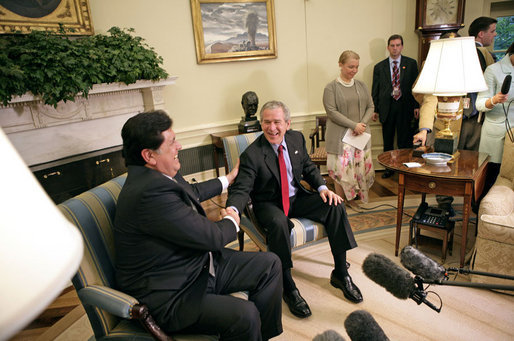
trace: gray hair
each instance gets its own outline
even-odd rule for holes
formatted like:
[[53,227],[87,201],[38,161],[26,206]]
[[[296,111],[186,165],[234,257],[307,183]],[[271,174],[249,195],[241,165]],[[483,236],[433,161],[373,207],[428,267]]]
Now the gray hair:
[[281,108],[284,114],[284,119],[286,122],[290,121],[291,117],[290,111],[289,109],[283,102],[275,100],[271,100],[273,101],[269,101],[263,105],[260,111],[260,119],[262,122],[262,115],[265,110]]

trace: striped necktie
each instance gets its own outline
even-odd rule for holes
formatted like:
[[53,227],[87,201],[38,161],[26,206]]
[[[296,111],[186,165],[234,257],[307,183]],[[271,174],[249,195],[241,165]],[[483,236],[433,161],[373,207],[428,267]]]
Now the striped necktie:
[[393,89],[393,98],[396,100],[398,100],[401,96],[400,86],[399,75],[398,61],[393,61],[393,77],[392,81]]
[[289,199],[289,189],[287,177],[287,171],[283,154],[283,147],[281,144],[278,148],[278,156],[280,175],[281,188],[282,202],[284,212],[287,217],[288,214],[290,204]]

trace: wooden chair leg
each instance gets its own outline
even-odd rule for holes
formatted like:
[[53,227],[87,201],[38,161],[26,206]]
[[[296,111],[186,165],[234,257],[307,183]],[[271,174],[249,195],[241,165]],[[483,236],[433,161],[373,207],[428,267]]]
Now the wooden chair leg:
[[137,319],[142,323],[144,327],[156,340],[161,341],[173,341],[173,339],[164,332],[157,324],[154,319],[149,312],[147,306],[145,305],[136,304],[132,309],[132,316]]
[[244,249],[244,232],[241,228],[238,233],[239,250],[239,251],[243,251]]

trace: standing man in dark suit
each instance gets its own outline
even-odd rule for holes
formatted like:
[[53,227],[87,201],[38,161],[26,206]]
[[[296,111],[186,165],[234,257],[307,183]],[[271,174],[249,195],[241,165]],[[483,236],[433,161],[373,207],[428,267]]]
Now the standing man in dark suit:
[[[482,119],[480,114],[475,107],[477,93],[469,93],[466,97],[468,98],[463,113],[462,122],[459,139],[458,149],[471,150],[478,151],[480,142],[482,123]],[[489,17],[479,17],[472,22],[468,30],[469,35],[474,37],[480,64],[483,72],[485,72],[486,67],[496,62],[495,57],[485,48],[493,44],[496,33],[496,26],[497,20]]]
[[[396,130],[398,148],[412,148],[412,139],[413,131],[412,124],[413,118],[419,119],[419,105],[413,96],[411,89],[418,75],[418,70],[417,63],[414,59],[401,55],[403,48],[403,39],[401,35],[396,34],[389,37],[387,46],[390,56],[377,64],[374,68],[373,74],[372,95],[375,108],[374,121],[379,118],[382,125],[384,151],[394,150],[394,138]],[[394,173],[390,170],[386,170],[382,176],[384,179],[389,177]]]
[[[266,340],[282,333],[281,314],[281,303],[282,283],[279,258],[270,253],[240,252],[224,248],[227,243],[235,240],[240,217],[231,209],[221,209],[219,222],[211,222],[199,202],[220,194],[237,175],[237,168],[226,176],[193,185],[186,182],[179,172],[180,164],[178,153],[181,148],[171,127],[173,122],[164,111],[137,114],[126,122],[122,130],[123,152],[128,168],[128,176],[119,196],[115,220],[114,236],[116,251],[116,277],[118,287],[148,306],[157,323],[167,332],[217,334],[227,340]],[[228,295],[240,291],[248,291],[249,297],[245,300]]]
[[[233,207],[241,212],[251,196],[256,216],[259,222],[266,230],[269,250],[278,255],[282,262],[284,290],[283,297],[291,312],[296,316],[304,318],[311,315],[310,308],[299,292],[291,275],[292,268],[290,234],[293,223],[288,218],[303,217],[323,223],[325,226],[335,263],[335,268],[332,272],[330,282],[333,286],[342,290],[345,297],[352,302],[357,303],[363,300],[360,290],[353,282],[347,270],[346,251],[357,246],[347,217],[342,198],[328,189],[317,167],[310,159],[306,148],[303,134],[289,129],[290,125],[290,111],[284,103],[277,101],[267,102],[261,109],[260,118],[263,133],[241,154],[239,175],[233,185],[229,187],[229,194],[226,207]],[[305,180],[318,194],[307,190],[299,181]]]

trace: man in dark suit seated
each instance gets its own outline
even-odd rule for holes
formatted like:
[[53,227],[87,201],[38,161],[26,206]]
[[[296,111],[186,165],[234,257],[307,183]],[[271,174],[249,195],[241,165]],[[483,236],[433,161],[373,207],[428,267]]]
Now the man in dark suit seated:
[[[233,207],[241,213],[251,195],[257,219],[266,229],[269,250],[278,255],[282,261],[284,289],[283,297],[292,313],[300,318],[312,315],[309,306],[299,293],[291,274],[292,265],[290,235],[292,223],[288,218],[303,217],[323,223],[326,228],[335,264],[335,268],[331,275],[330,283],[343,291],[345,297],[352,302],[357,303],[362,301],[362,295],[347,271],[346,251],[357,246],[347,217],[342,198],[328,189],[315,164],[310,160],[302,133],[290,129],[290,112],[286,105],[278,101],[267,102],[261,109],[260,117],[263,134],[254,141],[240,156],[239,174],[235,181],[229,188],[227,207]],[[310,192],[299,182],[304,180],[319,193]]]
[[[221,339],[240,340],[266,340],[282,333],[281,304],[282,283],[280,261],[273,253],[239,252],[223,247],[228,243],[236,239],[239,221],[237,213],[230,209],[221,209],[219,222],[211,222],[199,202],[220,194],[237,175],[237,168],[226,176],[193,185],[186,182],[179,172],[180,164],[178,153],[181,147],[172,129],[172,120],[164,111],[137,114],[128,120],[122,128],[123,152],[128,169],[128,176],[119,196],[115,220],[116,276],[118,287],[148,306],[157,323],[168,333],[220,334]],[[239,291],[248,291],[249,301],[227,295]]]

